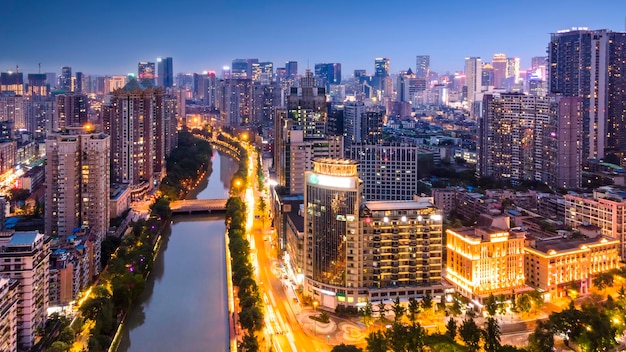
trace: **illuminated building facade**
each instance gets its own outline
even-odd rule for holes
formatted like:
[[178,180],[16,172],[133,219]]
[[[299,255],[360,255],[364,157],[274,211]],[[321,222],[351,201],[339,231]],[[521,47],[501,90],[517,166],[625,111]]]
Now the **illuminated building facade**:
[[626,260],[626,192],[609,187],[602,187],[593,191],[593,194],[569,194],[565,195],[565,224],[573,228],[577,228],[586,225],[593,225],[599,227],[602,235],[615,238],[620,241],[620,249],[619,254],[622,260]]
[[498,53],[493,55],[492,59],[493,75],[493,84],[495,88],[501,88],[505,87],[507,70],[507,60],[506,55],[502,53]]
[[324,87],[317,87],[315,84],[315,78],[308,69],[305,77],[301,78],[299,87],[292,87],[290,93],[287,98],[287,105],[288,117],[294,121],[296,128],[303,130],[305,138],[324,138],[326,135],[328,112],[326,101],[326,91]]
[[418,183],[420,178],[427,174],[432,167],[432,153],[416,146],[407,145],[355,144],[350,149],[350,158],[359,162],[358,168],[360,177],[364,182],[363,196],[367,200],[411,200],[415,194],[418,194]]
[[0,72],[0,93],[7,92],[12,93],[16,95],[24,95],[24,88],[23,73],[19,72],[7,71],[9,72]]
[[10,124],[12,130],[16,129],[19,124],[20,128],[26,128],[25,115],[25,109],[26,101],[24,97],[20,95],[16,95],[10,92],[6,92],[4,93],[0,93],[0,122],[6,122]]
[[[27,350],[34,345],[37,331],[44,328],[47,315],[46,311],[49,305],[49,298],[48,291],[50,244],[51,238],[35,231],[15,232],[11,236],[0,236],[0,277],[5,277],[19,282],[17,290],[17,326],[18,350]],[[0,340],[1,345],[5,340]],[[0,316],[4,313],[0,310]]]
[[482,89],[481,90],[482,78],[482,61],[480,57],[466,57],[465,60],[465,73],[467,92],[467,101],[470,106],[473,104],[475,97],[475,93],[480,93]]
[[[304,198],[305,213],[304,217],[305,229],[304,254],[304,290],[323,306],[336,307],[338,297],[354,296],[358,295],[357,287],[359,248],[358,220],[361,201],[362,182],[358,176],[356,163],[350,160],[332,159],[315,159],[313,170],[305,173],[306,187]],[[345,291],[349,288],[352,294]]]
[[19,282],[15,280],[9,280],[8,278],[0,277],[0,351],[18,351],[17,318],[18,294],[18,288]]
[[416,67],[415,74],[416,78],[429,79],[430,77],[430,56],[428,55],[417,55],[416,58]]
[[28,77],[28,86],[27,95],[32,96],[36,96],[43,97],[48,95],[49,89],[46,81],[47,77],[46,74],[28,74],[27,79]]
[[510,295],[513,291],[517,292],[525,287],[524,264],[524,248],[525,232],[518,229],[510,229],[509,218],[505,216],[495,217],[481,215],[475,227],[467,228],[448,229],[446,243],[447,249],[446,272],[446,279],[454,285],[456,290],[464,296],[481,305],[490,294],[497,296],[501,294]]
[[85,125],[88,121],[88,117],[89,103],[87,95],[78,93],[68,93],[64,94],[60,94],[55,97],[56,101],[56,106],[55,119],[53,123],[53,130],[63,129],[67,127],[77,127]]
[[174,82],[173,65],[173,60],[170,56],[165,58],[157,58],[157,67],[158,71],[157,78],[157,85],[165,88],[169,88],[173,87]]
[[154,62],[147,62],[143,61],[138,63],[138,78],[141,80],[154,80],[156,75],[155,64]]
[[618,239],[594,234],[589,237],[585,236],[578,238],[560,238],[541,241],[532,239],[525,249],[525,276],[528,284],[550,295],[546,299],[565,296],[573,283],[579,287],[579,293],[583,295],[588,293],[591,286],[591,280],[593,276],[619,267],[620,258],[619,251],[620,245]]
[[[404,301],[411,297],[419,297],[429,292],[433,298],[443,292],[441,277],[442,271],[442,214],[433,206],[431,198],[419,198],[411,201],[366,201],[361,208],[360,217],[360,242],[357,247],[362,255],[352,257],[349,246],[348,258],[354,258],[348,265],[348,287],[358,287],[367,289],[370,301],[389,300],[399,297]],[[352,272],[351,267],[356,267]]]

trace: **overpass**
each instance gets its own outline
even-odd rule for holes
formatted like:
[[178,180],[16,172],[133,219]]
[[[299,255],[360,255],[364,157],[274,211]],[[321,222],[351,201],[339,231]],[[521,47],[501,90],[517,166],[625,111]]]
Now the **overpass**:
[[217,212],[224,212],[226,208],[227,199],[199,199],[195,200],[184,200],[174,201],[170,203],[170,208],[173,214],[180,213],[193,213],[206,212],[210,213]]

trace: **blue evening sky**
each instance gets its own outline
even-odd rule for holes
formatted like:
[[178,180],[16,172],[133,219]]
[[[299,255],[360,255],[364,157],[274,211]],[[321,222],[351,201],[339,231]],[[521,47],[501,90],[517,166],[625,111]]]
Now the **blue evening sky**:
[[17,64],[22,72],[37,72],[37,63],[42,63],[42,72],[60,72],[60,67],[66,65],[89,74],[124,74],[137,71],[137,61],[153,61],[160,56],[173,56],[175,73],[219,70],[236,58],[257,58],[263,61],[273,61],[276,67],[282,67],[287,60],[298,60],[300,73],[320,62],[341,62],[344,77],[349,76],[354,68],[363,68],[372,73],[375,57],[390,57],[392,73],[415,66],[415,54],[430,54],[432,70],[440,73],[462,70],[465,56],[479,56],[490,62],[493,54],[501,52],[521,58],[522,70],[530,66],[530,57],[544,55],[551,32],[575,26],[625,31],[626,0],[529,0],[521,1],[405,0],[348,1],[342,0],[268,0],[264,1],[232,0],[3,0],[0,15],[0,71],[14,69]]

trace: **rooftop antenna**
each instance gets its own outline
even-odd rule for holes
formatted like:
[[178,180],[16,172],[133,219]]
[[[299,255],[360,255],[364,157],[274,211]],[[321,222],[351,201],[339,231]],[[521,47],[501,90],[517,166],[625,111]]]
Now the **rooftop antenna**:
[[38,72],[40,75],[41,71],[41,63],[38,63]]
[[16,65],[16,73],[19,73],[19,65]]

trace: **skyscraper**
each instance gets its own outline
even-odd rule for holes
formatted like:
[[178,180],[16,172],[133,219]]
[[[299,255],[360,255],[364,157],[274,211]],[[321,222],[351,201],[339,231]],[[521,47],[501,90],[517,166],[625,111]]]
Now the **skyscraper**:
[[54,131],[68,127],[79,127],[85,125],[88,121],[88,117],[89,103],[86,95],[77,93],[67,93],[63,94],[60,94],[55,97],[57,106],[54,120],[52,125]]
[[158,71],[157,76],[157,85],[165,88],[169,88],[173,87],[174,82],[173,65],[173,60],[170,56],[165,58],[157,58]]
[[506,55],[502,53],[498,53],[493,55],[492,61],[493,71],[493,84],[495,88],[501,88],[505,87],[505,83],[507,71],[507,60]]
[[247,73],[248,69],[248,60],[246,59],[233,59],[231,65],[231,74],[230,78],[241,79],[249,78]]
[[[155,144],[163,141],[163,137],[156,137],[160,130],[157,125],[162,124],[163,116],[163,88],[159,87],[155,88],[150,80],[139,82],[133,78],[122,88],[113,91],[110,105],[103,105],[103,118],[104,132],[111,136],[111,181],[115,183],[129,184],[133,199],[141,197],[152,189],[154,177],[159,177],[163,167],[164,155],[158,156],[157,151],[164,148]],[[155,175],[157,170],[159,175]]]
[[420,55],[416,56],[416,67],[415,74],[416,78],[420,78],[429,79],[430,77],[430,56],[428,55]]
[[65,66],[67,67],[62,67],[61,75],[59,78],[59,89],[63,90],[67,92],[71,92],[72,90],[72,71],[71,67]]
[[511,87],[512,86],[517,83],[518,83],[520,76],[520,59],[515,57],[511,58],[507,58],[507,69],[506,74],[507,84],[507,88]]
[[382,91],[387,95],[391,94],[390,90],[394,89],[388,85],[393,83],[389,78],[390,76],[390,58],[375,58],[374,86],[375,89]]
[[552,33],[549,49],[549,92],[570,96],[577,96],[583,98],[583,134],[582,138],[583,150],[583,158],[602,158],[608,153],[623,154],[626,150],[626,108],[623,107],[626,87],[626,78],[622,72],[626,72],[626,33],[622,33],[605,30],[589,30],[584,27]]
[[47,78],[46,74],[28,74],[28,88],[27,95],[32,96],[37,96],[41,97],[43,96],[47,96],[49,92],[47,82]]
[[75,74],[75,78],[74,82],[73,89],[72,91],[78,93],[83,93],[83,79],[84,77],[82,72],[76,72]]
[[153,62],[149,62],[143,61],[138,63],[138,76],[139,80],[154,80],[156,72],[155,67],[155,63]]
[[298,65],[297,61],[289,61],[285,63],[286,74],[288,79],[294,80],[298,75]]
[[289,118],[291,118],[299,128],[303,130],[305,138],[324,138],[326,134],[327,113],[326,94],[325,88],[315,86],[315,79],[308,69],[305,76],[301,78],[300,87],[292,87],[287,98],[287,106]]
[[318,87],[324,87],[327,91],[330,89],[330,85],[336,85],[341,84],[341,63],[320,63],[315,65],[315,75]]
[[482,89],[481,90],[482,78],[482,62],[480,57],[466,57],[465,60],[465,71],[467,91],[467,100],[470,106],[472,105],[475,99],[475,93],[480,93]]

